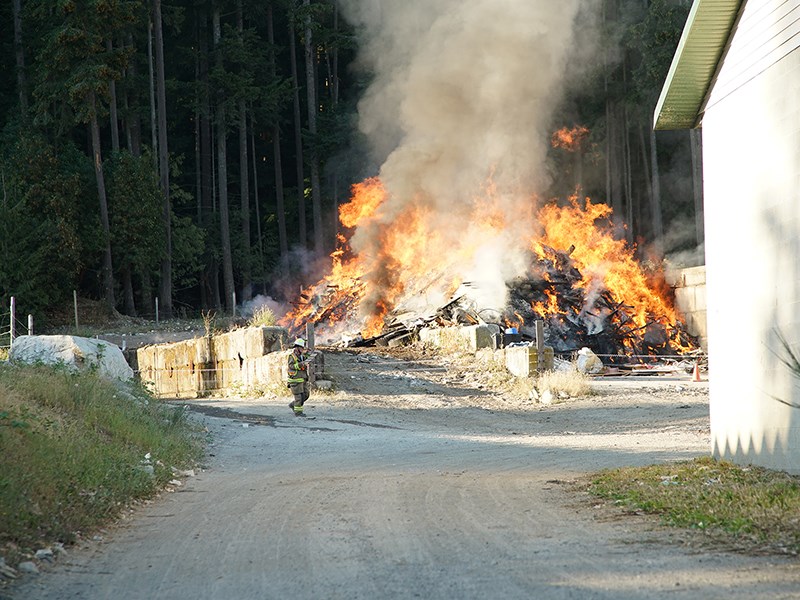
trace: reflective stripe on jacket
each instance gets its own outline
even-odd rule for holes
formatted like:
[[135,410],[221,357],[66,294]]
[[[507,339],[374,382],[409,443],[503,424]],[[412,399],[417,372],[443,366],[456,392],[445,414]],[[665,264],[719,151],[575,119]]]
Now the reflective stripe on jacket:
[[293,351],[288,358],[288,383],[301,383],[308,380],[307,367],[298,357]]

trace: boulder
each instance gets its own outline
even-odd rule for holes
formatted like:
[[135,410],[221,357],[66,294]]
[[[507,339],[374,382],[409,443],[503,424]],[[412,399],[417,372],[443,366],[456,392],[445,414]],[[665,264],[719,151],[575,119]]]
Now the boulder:
[[579,372],[590,374],[597,374],[603,371],[604,366],[601,360],[593,351],[586,347],[584,347],[579,350],[576,362],[576,367]]
[[40,336],[20,336],[14,340],[8,359],[14,363],[41,363],[49,365],[63,365],[72,370],[85,370],[96,369],[99,374],[105,378],[126,381],[133,379],[133,371],[126,361],[122,352],[118,346],[102,340],[65,335],[44,335]]

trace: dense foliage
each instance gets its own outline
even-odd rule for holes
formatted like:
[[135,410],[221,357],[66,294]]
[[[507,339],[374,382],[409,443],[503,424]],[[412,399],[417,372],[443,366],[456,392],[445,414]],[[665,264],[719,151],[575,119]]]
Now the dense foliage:
[[[280,296],[273,282],[291,280],[295,291],[310,263],[306,249],[324,257],[335,247],[335,207],[345,200],[351,184],[369,174],[356,124],[356,105],[367,83],[356,68],[358,32],[344,21],[335,0],[18,0],[0,5],[0,74],[8,84],[0,92],[0,175],[0,301],[14,295],[23,311],[41,314],[68,301],[72,293],[104,300],[127,314],[151,316],[158,297],[163,314],[227,308],[260,292]],[[687,0],[595,0],[597,34],[603,51],[580,86],[571,85],[553,128],[581,124],[589,129],[581,175],[585,193],[613,205],[631,241],[665,240],[665,252],[697,247],[688,133],[651,134],[652,112],[691,3]],[[553,195],[568,195],[575,187],[570,158],[554,153]],[[306,110],[311,97],[317,110]]]

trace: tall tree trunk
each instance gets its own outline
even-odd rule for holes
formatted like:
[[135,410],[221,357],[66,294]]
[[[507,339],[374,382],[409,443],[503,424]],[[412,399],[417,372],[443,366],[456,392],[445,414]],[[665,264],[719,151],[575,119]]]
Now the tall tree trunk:
[[[201,217],[197,224],[207,228],[213,221],[214,205],[214,180],[211,97],[209,77],[208,15],[205,4],[199,8],[199,84],[200,96],[199,100],[200,110],[199,122],[200,134],[200,177]],[[220,308],[218,284],[218,265],[212,251],[207,251],[205,264],[201,277],[201,304],[205,309]]]
[[291,74],[293,86],[294,135],[295,139],[298,204],[298,229],[301,247],[305,247],[307,243],[307,231],[304,189],[305,185],[304,178],[302,132],[298,75],[295,38],[296,34],[293,19],[290,18],[289,30]]
[[[227,180],[226,118],[225,98],[219,89],[217,99],[217,111],[216,134],[219,207],[223,278],[225,298],[224,303],[228,313],[233,313],[235,291],[233,273],[230,234]],[[219,51],[221,37],[220,14],[216,8],[213,14],[214,47]],[[221,57],[218,53],[217,58],[218,66],[221,67]]]
[[94,168],[96,179],[100,209],[101,224],[104,236],[104,254],[102,270],[102,278],[105,301],[110,309],[115,309],[115,300],[111,245],[110,223],[102,160],[102,155],[99,126],[97,115],[96,98],[93,91],[88,96],[89,105],[91,110],[91,138]]
[[617,102],[610,100],[608,113],[607,132],[609,146],[607,159],[610,172],[608,176],[610,181],[609,200],[613,210],[615,221],[618,225],[624,210],[622,187],[622,172],[623,167],[622,152],[622,126],[620,115],[620,107]]
[[[109,103],[110,123],[110,127],[112,146],[112,152],[118,153],[120,149],[119,132],[119,126],[117,104],[116,82],[112,77],[109,81],[110,105]],[[106,48],[110,56],[113,52],[113,43],[110,38],[106,40]]]
[[[248,301],[252,298],[251,247],[249,196],[248,147],[247,118],[247,110],[245,98],[241,98],[238,103],[239,121],[239,159],[240,181],[240,222],[242,238],[242,262],[240,266],[241,276],[241,302]],[[237,27],[240,44],[244,50],[244,29],[242,0],[238,0],[236,7]]]
[[266,283],[265,272],[266,272],[260,210],[259,188],[255,138],[255,124],[251,114],[250,140],[251,144],[251,154],[253,177],[253,189],[256,227],[258,251],[260,272]]
[[[286,223],[284,195],[282,173],[282,162],[280,142],[280,126],[277,119],[272,128],[272,138],[274,161],[275,186],[279,247],[281,262],[285,263],[288,257],[288,245]],[[270,70],[271,80],[275,82],[277,75],[276,59],[274,51],[275,45],[273,11],[272,4],[269,4],[267,11],[268,42],[273,51],[270,52]]]
[[154,0],[153,6],[154,38],[157,77],[156,78],[158,118],[158,148],[160,184],[163,197],[163,217],[165,232],[165,252],[161,265],[160,306],[165,318],[170,319],[173,313],[172,292],[172,257],[171,212],[167,135],[167,117],[163,36],[161,14],[161,0]]
[[702,129],[690,129],[690,139],[692,160],[693,190],[695,214],[695,228],[697,245],[699,246],[704,243],[704,209],[703,186],[702,149]]
[[624,169],[623,173],[624,179],[624,186],[626,205],[626,216],[627,226],[625,230],[628,243],[632,243],[635,224],[634,221],[634,206],[632,178],[630,131],[628,120],[628,110],[623,106],[623,141]]
[[[315,67],[316,60],[313,43],[310,11],[306,11],[305,20],[305,33],[304,37],[306,72],[306,83],[308,118],[308,127],[311,139],[309,155],[310,177],[315,249],[317,253],[321,254],[325,251],[323,233],[319,166],[319,158],[316,146],[317,126],[317,101]],[[310,0],[304,0],[304,6],[308,9],[310,5]]]
[[654,242],[653,247],[655,255],[659,259],[663,257],[663,227],[661,205],[660,175],[659,171],[655,130],[651,122],[650,133],[650,152],[653,194],[651,200],[651,211],[652,229]]
[[[129,103],[129,91],[126,89],[124,96],[126,115],[125,113],[126,128],[128,139],[128,148],[132,155],[136,157],[141,156],[141,125],[140,116],[138,112],[138,97],[135,92],[133,96],[133,102]],[[137,72],[136,61],[132,60],[129,65],[128,74],[130,80],[135,82],[137,78]],[[133,35],[129,33],[128,40],[128,45],[134,48]]]
[[[199,226],[202,222],[202,196],[201,192],[202,186],[201,163],[201,145],[200,136],[201,120],[199,105],[195,107],[194,116],[194,136],[195,180],[195,196],[196,212],[195,221]],[[195,78],[195,83],[199,82],[198,71],[196,67]]]
[[21,112],[24,119],[27,113],[28,107],[27,79],[26,76],[23,39],[22,38],[22,27],[21,0],[13,0],[14,44],[16,64],[17,84]]
[[132,279],[131,270],[131,264],[126,264],[122,271],[121,276],[123,287],[123,298],[124,314],[135,317],[136,313]]
[[652,203],[652,196],[653,192],[652,185],[652,179],[650,173],[650,169],[648,153],[648,149],[644,134],[644,126],[641,120],[639,120],[638,130],[641,154],[642,166],[643,167],[648,203]]
[[[333,92],[332,102],[334,110],[338,110],[339,92],[339,79],[338,75],[339,67],[339,54],[338,50],[339,42],[339,18],[338,3],[333,0],[333,29],[335,42],[333,46],[332,88]],[[333,186],[332,186],[334,210],[332,212],[332,230],[334,233],[334,247],[335,247],[339,232],[339,195],[338,195],[340,176],[340,168],[338,164],[334,167],[333,178]]]
[[336,39],[333,49],[333,73],[332,77],[333,101],[334,106],[338,105],[339,95],[339,79],[338,75],[339,65],[339,58],[338,47],[339,43],[338,39],[339,27],[339,16],[338,5],[334,0],[333,5],[333,26],[335,41]]
[[154,303],[151,276],[149,270],[146,266],[139,275],[140,281],[140,311],[144,306],[148,316],[154,316]]
[[156,109],[155,76],[153,64],[154,60],[153,53],[153,24],[151,15],[148,21],[148,43],[147,47],[148,53],[148,73],[149,89],[150,111],[150,122],[152,157],[157,170],[159,166],[158,157],[158,141],[157,132]]

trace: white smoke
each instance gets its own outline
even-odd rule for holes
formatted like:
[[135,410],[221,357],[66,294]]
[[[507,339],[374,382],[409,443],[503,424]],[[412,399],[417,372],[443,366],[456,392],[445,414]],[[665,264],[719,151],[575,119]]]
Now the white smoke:
[[[554,108],[560,102],[574,41],[573,28],[582,0],[340,0],[344,15],[356,27],[361,39],[360,66],[372,74],[372,82],[359,104],[359,128],[368,137],[391,201],[383,207],[378,226],[390,224],[410,203],[422,203],[432,209],[431,226],[457,246],[467,236],[484,234],[469,223],[476,201],[483,199],[486,182],[491,178],[507,230],[484,241],[481,253],[463,266],[462,278],[490,286],[495,297],[486,301],[503,306],[506,280],[521,272],[526,240],[537,232],[531,230],[534,199],[546,190],[549,180],[546,160]],[[374,255],[377,227],[364,227],[356,232],[350,243],[356,252]]]

